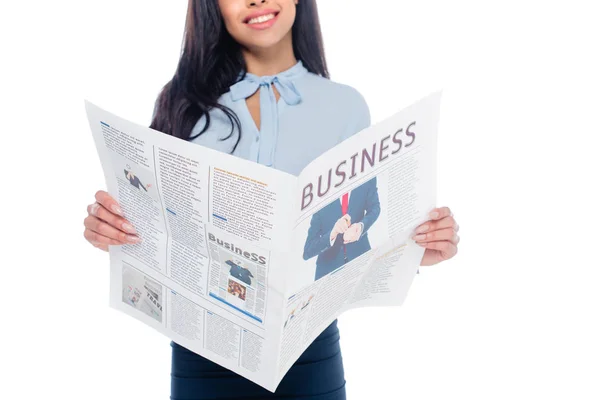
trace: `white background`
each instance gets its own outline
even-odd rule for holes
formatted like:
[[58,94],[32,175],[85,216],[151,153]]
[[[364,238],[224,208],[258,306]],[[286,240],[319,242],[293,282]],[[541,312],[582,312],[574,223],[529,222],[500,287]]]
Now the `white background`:
[[[600,399],[600,291],[598,165],[600,90],[598,43],[600,32],[594,1],[391,1],[319,0],[329,66],[334,80],[352,85],[365,95],[376,122],[438,88],[444,88],[439,147],[439,206],[450,206],[460,226],[461,243],[456,258],[436,266],[423,268],[401,308],[357,310],[342,316],[340,325],[349,399]],[[0,8],[2,141],[0,145],[2,232],[0,395],[1,399],[165,399],[169,397],[170,341],[139,322],[108,307],[108,255],[84,242],[82,222],[96,190],[106,187],[84,112],[84,97],[132,121],[148,125],[157,93],[173,74],[179,53],[187,1],[179,0],[29,1],[3,1]]]

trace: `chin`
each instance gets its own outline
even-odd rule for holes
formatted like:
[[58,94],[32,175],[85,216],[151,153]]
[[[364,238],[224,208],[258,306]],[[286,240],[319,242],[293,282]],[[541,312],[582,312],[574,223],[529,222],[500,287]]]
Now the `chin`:
[[249,48],[264,50],[275,47],[284,39],[282,38],[262,38],[258,40],[254,40],[250,42],[245,45]]

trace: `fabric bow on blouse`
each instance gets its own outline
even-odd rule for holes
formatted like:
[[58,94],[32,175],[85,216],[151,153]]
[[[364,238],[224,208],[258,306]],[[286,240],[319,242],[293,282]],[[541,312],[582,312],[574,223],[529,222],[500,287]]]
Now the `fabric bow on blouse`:
[[252,154],[256,154],[256,162],[272,167],[274,160],[276,144],[276,140],[278,135],[278,106],[273,88],[273,84],[283,100],[289,105],[295,105],[301,103],[301,96],[294,84],[292,79],[297,72],[305,71],[301,61],[299,61],[295,66],[277,75],[259,76],[250,73],[246,73],[243,79],[239,81],[230,87],[232,101],[236,101],[248,98],[260,89],[260,130],[257,129],[257,135],[253,143]]

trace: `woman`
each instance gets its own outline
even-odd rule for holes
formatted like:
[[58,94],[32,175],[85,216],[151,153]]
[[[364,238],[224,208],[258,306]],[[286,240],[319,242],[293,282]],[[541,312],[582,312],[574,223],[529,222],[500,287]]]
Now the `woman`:
[[[163,89],[157,100],[151,127],[159,131],[297,175],[307,163],[346,138],[370,125],[369,109],[363,98],[355,89],[329,80],[324,54],[315,0],[189,0],[183,51],[174,77]],[[345,399],[345,382],[336,320],[315,340],[288,372],[274,394],[172,342],[171,399],[269,399],[273,398],[325,400]],[[97,191],[95,203],[89,206],[84,236],[95,246],[106,251],[108,246],[139,242],[134,227],[125,220],[117,202],[104,191]],[[457,251],[457,226],[448,207],[435,209],[431,220],[421,225],[415,240],[427,248],[421,265],[431,265],[452,257]]]

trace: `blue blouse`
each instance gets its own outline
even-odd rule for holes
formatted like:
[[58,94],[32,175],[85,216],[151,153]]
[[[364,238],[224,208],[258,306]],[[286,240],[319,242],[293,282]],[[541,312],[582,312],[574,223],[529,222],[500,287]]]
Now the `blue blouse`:
[[[370,114],[368,106],[362,95],[355,89],[347,85],[337,83],[308,71],[299,60],[294,66],[276,75],[260,77],[249,73],[241,80],[231,86],[230,91],[221,96],[218,102],[234,111],[240,120],[242,135],[233,155],[247,159],[296,175],[311,161],[340,142],[370,125]],[[231,133],[231,124],[225,113],[219,109],[210,110],[211,122],[208,130],[191,142],[229,153],[234,147],[239,135],[237,128],[229,139],[223,140]],[[260,89],[260,130],[258,129],[244,100],[255,92]],[[192,136],[197,135],[205,125],[205,117],[201,117],[192,131]],[[275,101],[275,96],[271,83],[275,86],[280,96],[279,100]]]

